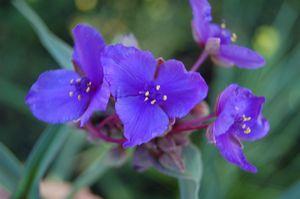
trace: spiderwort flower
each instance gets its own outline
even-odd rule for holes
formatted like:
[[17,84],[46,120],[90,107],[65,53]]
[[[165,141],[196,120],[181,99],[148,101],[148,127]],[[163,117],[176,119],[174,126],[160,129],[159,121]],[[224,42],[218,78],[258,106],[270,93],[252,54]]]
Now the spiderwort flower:
[[191,72],[187,72],[183,64],[177,60],[157,61],[149,51],[143,51],[133,47],[126,47],[122,45],[113,45],[106,48],[102,61],[104,66],[105,75],[110,85],[111,92],[116,101],[115,107],[116,111],[124,125],[124,134],[127,139],[123,147],[131,147],[145,143],[156,137],[163,135],[169,127],[169,120],[176,118],[180,118],[184,116],[198,103],[206,97],[208,89],[207,85],[199,73]]
[[74,43],[73,62],[79,73],[73,71],[61,69],[62,70],[53,70],[42,73],[38,79],[31,88],[26,98],[26,102],[35,116],[41,120],[50,123],[62,123],[74,120],[81,120],[81,127],[88,120],[94,111],[99,110],[105,110],[110,94],[109,88],[107,83],[103,78],[103,72],[101,60],[101,55],[105,46],[105,42],[99,33],[93,28],[87,25],[79,24],[73,29]]
[[206,0],[190,0],[190,4],[192,8],[193,14],[192,27],[195,40],[199,45],[205,48],[205,53],[209,54],[214,62],[222,66],[231,66],[236,65],[241,68],[253,69],[261,67],[265,64],[264,58],[256,52],[253,51],[245,47],[239,46],[231,43],[236,41],[237,37],[236,34],[230,32],[226,27],[225,23],[220,25],[212,23],[211,8],[210,3]]
[[241,141],[255,141],[265,136],[269,130],[269,124],[262,114],[262,108],[265,101],[265,97],[257,97],[248,89],[238,86],[240,85],[232,84],[223,91],[220,96],[217,103],[216,110],[217,119],[215,121],[208,129],[207,135],[211,142],[215,143],[221,154],[227,161],[238,166],[243,169],[250,172],[255,172],[257,171],[256,167],[249,163],[243,153]]

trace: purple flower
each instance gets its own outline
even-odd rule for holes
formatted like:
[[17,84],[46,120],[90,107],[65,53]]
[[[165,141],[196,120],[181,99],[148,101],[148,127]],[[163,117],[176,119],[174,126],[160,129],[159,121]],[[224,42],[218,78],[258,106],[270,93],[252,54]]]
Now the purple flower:
[[220,25],[212,23],[211,8],[210,3],[206,0],[190,0],[190,4],[192,8],[193,14],[192,26],[194,37],[197,43],[205,48],[206,53],[210,54],[213,61],[222,66],[231,66],[236,65],[241,68],[255,69],[263,66],[265,62],[264,58],[256,52],[253,51],[247,48],[232,44],[237,38],[236,34],[232,34],[227,28],[226,30],[225,24]]
[[187,72],[182,62],[174,60],[170,60],[163,62],[157,62],[153,55],[148,51],[142,51],[132,47],[126,47],[122,45],[113,45],[106,48],[103,58],[103,63],[105,71],[105,75],[110,85],[111,92],[116,101],[115,107],[116,111],[124,125],[124,134],[127,139],[123,147],[131,147],[145,143],[156,137],[163,135],[167,130],[171,119],[183,117],[198,103],[206,97],[208,89],[207,85],[199,73],[191,72]]
[[73,62],[76,67],[77,72],[62,69],[49,71],[42,73],[36,82],[32,86],[26,98],[26,102],[35,116],[41,120],[50,123],[62,123],[74,120],[81,120],[81,126],[85,124],[95,110],[105,110],[110,94],[109,88],[107,83],[103,78],[103,70],[101,60],[101,55],[105,46],[105,42],[99,33],[93,28],[87,25],[79,24],[73,29],[73,33],[75,45],[73,56]]
[[208,129],[207,135],[211,142],[215,143],[221,154],[227,161],[238,166],[243,169],[250,172],[255,172],[257,171],[256,167],[249,163],[243,153],[241,141],[255,141],[265,136],[269,130],[269,124],[262,114],[262,108],[265,101],[265,97],[257,97],[248,89],[238,86],[240,85],[232,84],[222,92],[217,102],[216,111],[217,118],[213,124]]

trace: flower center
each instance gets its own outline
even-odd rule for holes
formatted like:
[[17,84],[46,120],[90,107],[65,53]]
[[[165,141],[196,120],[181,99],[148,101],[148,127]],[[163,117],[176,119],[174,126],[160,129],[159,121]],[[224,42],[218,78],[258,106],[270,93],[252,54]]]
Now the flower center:
[[82,96],[90,92],[92,88],[92,83],[87,77],[84,77],[76,79],[71,79],[69,84],[73,86],[73,90],[69,91],[69,95],[70,97],[77,96],[78,101],[80,101],[82,98]]
[[144,91],[139,91],[139,94],[144,96],[144,101],[145,103],[149,103],[153,105],[157,103],[160,104],[167,100],[167,95],[163,94],[161,91],[161,86],[159,85],[150,84],[152,85],[147,85]]
[[246,124],[251,121],[252,118],[251,117],[247,117],[247,116],[243,114],[241,118],[241,126],[245,134],[250,134],[251,132],[251,128]]

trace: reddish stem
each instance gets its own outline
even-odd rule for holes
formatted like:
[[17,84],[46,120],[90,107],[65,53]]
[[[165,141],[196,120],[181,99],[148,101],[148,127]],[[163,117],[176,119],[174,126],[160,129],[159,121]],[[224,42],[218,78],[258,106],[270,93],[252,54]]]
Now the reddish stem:
[[127,140],[123,138],[121,139],[117,138],[113,138],[108,136],[100,130],[96,129],[91,123],[89,123],[85,125],[86,130],[87,130],[94,136],[103,140],[107,142],[113,143],[122,144]]
[[190,71],[197,71],[200,66],[201,66],[208,56],[208,53],[204,50],[199,57],[195,63],[192,67]]
[[116,120],[117,119],[117,115],[116,114],[112,114],[114,115],[111,115],[107,117],[98,124],[100,125],[97,125],[98,130],[99,129],[102,129],[105,125],[112,121]]
[[179,126],[172,129],[173,134],[174,133],[178,133],[180,132],[187,131],[198,130],[203,129],[209,126],[209,124],[201,124],[203,125],[193,126],[185,126],[181,127]]
[[196,125],[200,123],[203,123],[215,117],[215,114],[213,114],[203,117],[201,117],[191,120],[188,121],[178,125],[179,126],[191,126],[196,124]]
[[202,124],[209,120],[215,116],[216,115],[212,114],[205,117],[197,118],[193,120],[188,121],[184,123],[178,124],[172,129],[171,133],[178,133],[186,131],[198,130],[206,128],[210,125],[208,124]]

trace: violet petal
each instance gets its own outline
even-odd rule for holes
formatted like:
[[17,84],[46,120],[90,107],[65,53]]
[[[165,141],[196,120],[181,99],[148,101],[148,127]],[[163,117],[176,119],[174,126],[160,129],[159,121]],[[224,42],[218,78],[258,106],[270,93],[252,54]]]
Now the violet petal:
[[231,133],[227,133],[216,137],[216,145],[220,152],[223,157],[229,162],[249,172],[256,173],[257,171],[256,167],[249,163],[245,156],[243,152],[242,147],[239,143],[239,142]]
[[75,45],[74,46],[73,60],[81,69],[85,74],[93,83],[97,85],[102,83],[103,77],[103,71],[101,61],[101,54],[105,45],[105,43],[101,35],[97,31],[96,29],[88,25],[83,24],[79,24],[72,30]]
[[155,82],[160,86],[160,92],[166,96],[165,101],[161,105],[162,109],[167,113],[170,118],[182,117],[189,113],[191,109],[204,99],[207,95],[208,87],[205,81],[199,73],[193,72],[187,72],[182,62],[174,60],[169,60],[160,65],[157,78]]
[[259,54],[256,52],[245,47],[240,46],[231,44],[229,45],[221,45],[220,47],[219,54],[215,57],[216,59],[225,60],[234,64],[241,68],[254,69],[259,68],[265,65],[265,61],[263,57]]
[[168,116],[165,113],[158,105],[152,105],[148,103],[146,104],[143,97],[138,97],[129,97],[119,98],[116,103],[116,111],[124,125],[124,134],[127,139],[123,146],[126,147],[133,147],[147,142],[154,138],[163,134],[167,130],[169,122]]
[[62,123],[73,120],[78,119],[87,108],[90,97],[88,94],[81,96],[79,101],[75,91],[74,96],[70,96],[70,92],[74,90],[74,86],[70,85],[70,80],[79,78],[78,74],[72,71],[64,70],[54,70],[52,71],[48,71],[41,74],[36,82],[32,86],[26,98],[26,103],[30,108],[33,114],[39,119],[46,122],[51,123]]

